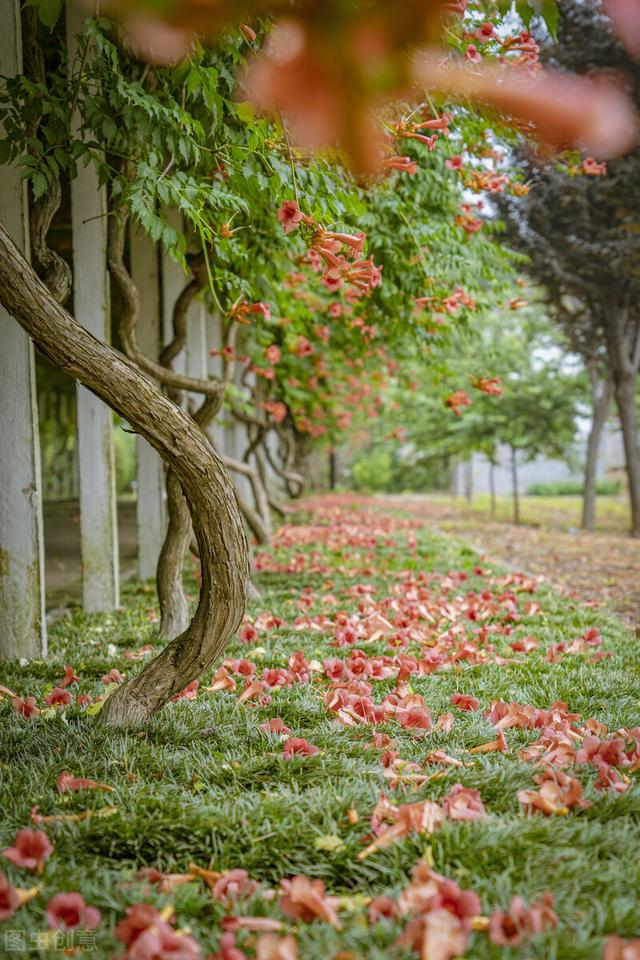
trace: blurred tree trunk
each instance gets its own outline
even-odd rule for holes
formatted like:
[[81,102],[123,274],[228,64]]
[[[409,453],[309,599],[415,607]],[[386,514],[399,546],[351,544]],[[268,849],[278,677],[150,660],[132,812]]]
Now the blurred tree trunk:
[[609,377],[602,379],[592,364],[589,369],[592,403],[592,423],[588,439],[583,499],[582,520],[582,529],[591,530],[595,529],[597,470],[598,456],[602,432],[608,413],[613,393],[613,385]]
[[512,484],[513,508],[513,520],[516,525],[520,525],[520,505],[518,483],[517,460],[517,451],[515,447],[511,446],[511,462]]
[[630,315],[630,310],[613,301],[610,305],[606,324],[607,350],[614,388],[614,396],[622,430],[631,514],[631,537],[640,537],[640,451],[638,439],[638,422],[636,410],[636,385],[638,369],[640,362],[640,327],[634,315]]
[[464,492],[467,503],[471,504],[473,500],[473,459],[472,457],[465,461],[464,460],[463,470]]
[[626,464],[631,512],[631,536],[640,538],[640,453],[638,445],[638,422],[636,412],[636,374],[627,374],[617,377],[615,385],[615,399],[621,423]]
[[457,498],[458,492],[458,473],[459,465],[457,460],[454,457],[451,461],[450,472],[449,491],[449,495],[454,498]]
[[329,450],[328,460],[329,458],[329,490],[333,492],[336,488],[337,482],[337,458],[335,450],[333,448]]
[[491,505],[490,507],[492,519],[495,519],[497,506],[496,501],[495,471],[496,464],[492,459],[489,464],[489,473],[490,501]]

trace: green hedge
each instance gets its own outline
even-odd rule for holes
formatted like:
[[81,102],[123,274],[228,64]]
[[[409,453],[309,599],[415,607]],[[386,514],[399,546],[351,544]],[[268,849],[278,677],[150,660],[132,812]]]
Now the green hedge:
[[[564,481],[534,483],[527,487],[527,496],[571,496],[582,495],[584,487],[583,481],[564,480]],[[602,479],[597,481],[596,489],[597,495],[617,495],[621,492],[622,480],[618,479]]]

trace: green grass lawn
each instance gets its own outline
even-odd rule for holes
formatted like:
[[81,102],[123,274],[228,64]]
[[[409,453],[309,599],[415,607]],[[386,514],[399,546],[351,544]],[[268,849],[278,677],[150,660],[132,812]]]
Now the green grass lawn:
[[[566,531],[571,528],[579,528],[581,523],[582,499],[578,496],[522,496],[520,500],[521,523]],[[630,517],[628,501],[622,496],[603,496],[597,496],[596,515],[596,529],[603,532],[625,534],[629,531]],[[476,494],[470,504],[462,498],[438,497],[439,501],[463,509],[468,509],[479,516],[487,519],[491,517],[491,503],[489,494]],[[498,496],[496,500],[495,520],[513,522],[513,502],[510,496]]]
[[[299,960],[353,960],[420,957],[397,941],[409,919],[406,915],[369,923],[368,900],[383,894],[397,899],[418,859],[480,897],[483,917],[507,907],[515,894],[529,902],[552,890],[559,925],[510,949],[491,942],[484,930],[472,933],[465,957],[534,960],[592,960],[601,956],[604,935],[640,936],[640,881],[637,858],[640,835],[640,792],[634,783],[623,792],[593,789],[598,774],[592,765],[567,767],[564,772],[579,779],[591,806],[549,816],[525,813],[516,793],[533,787],[538,768],[517,753],[538,739],[541,730],[506,728],[507,753],[470,754],[469,749],[496,738],[496,729],[485,714],[493,700],[514,701],[543,709],[563,699],[571,712],[606,723],[609,732],[640,725],[637,641],[617,620],[541,588],[529,594],[526,583],[505,581],[497,570],[474,573],[478,559],[467,546],[402,519],[384,521],[349,502],[339,515],[316,503],[314,524],[280,532],[278,544],[255,577],[262,596],[249,607],[250,620],[266,611],[286,621],[283,627],[263,630],[247,644],[235,639],[226,656],[252,660],[261,676],[264,668],[286,668],[290,655],[302,649],[310,666],[310,679],[270,691],[271,703],[241,702],[242,676],[235,691],[206,692],[207,676],[194,698],[168,705],[142,733],[109,731],[75,704],[28,719],[16,715],[9,698],[0,703],[0,771],[3,811],[0,850],[12,844],[17,829],[30,826],[33,805],[45,816],[94,812],[83,820],[59,819],[41,825],[56,848],[36,878],[2,858],[0,865],[16,888],[38,887],[38,893],[0,926],[0,956],[60,956],[61,943],[42,938],[47,900],[60,891],[78,891],[103,917],[95,931],[61,939],[86,957],[112,957],[125,952],[112,933],[128,906],[141,901],[175,910],[174,926],[196,938],[203,956],[218,955],[223,919],[232,916],[270,916],[296,937]],[[332,685],[320,666],[325,659],[349,657],[352,646],[331,646],[337,628],[293,630],[295,617],[354,613],[371,601],[397,622],[392,630],[354,644],[368,656],[425,655],[443,634],[453,630],[453,650],[483,625],[498,629],[488,633],[486,663],[450,657],[431,675],[410,674],[405,695],[422,694],[433,723],[432,729],[404,727],[391,715],[374,730],[393,739],[398,756],[442,778],[394,786],[384,775],[383,748],[365,748],[375,732],[370,724],[343,725],[323,702]],[[107,616],[73,614],[55,624],[47,661],[0,666],[0,683],[22,696],[35,695],[40,705],[69,664],[80,678],[69,691],[96,696],[106,689],[99,679],[114,667],[128,675],[140,665],[123,654],[155,642],[156,596],[150,584],[127,584],[121,612]],[[473,821],[446,819],[434,833],[414,832],[363,859],[358,857],[371,839],[371,813],[383,792],[396,805],[429,800],[441,803],[456,782],[479,791],[488,816]],[[135,878],[141,866],[185,874],[192,864],[220,872],[242,867],[260,885],[255,893],[230,905],[215,899],[198,877],[167,892]],[[279,880],[300,874],[321,879],[338,901],[339,928],[322,920],[293,920],[279,909]],[[593,660],[591,653],[559,653],[554,663],[544,657],[550,645],[571,641],[598,626],[612,659]],[[284,737],[263,734],[258,725],[279,716],[293,733],[319,748],[317,755],[283,758]],[[113,787],[59,794],[55,782],[63,770]],[[238,957],[255,958],[256,932],[238,931]],[[437,748],[465,764],[461,767],[425,765],[425,758]],[[454,692],[477,697],[481,708],[467,713],[450,704]],[[370,681],[376,705],[396,686],[395,677]],[[508,644],[533,635],[540,643],[531,653],[514,653]],[[437,719],[450,711],[456,720],[449,733],[437,729]],[[388,642],[400,635],[408,641],[403,651]],[[424,571],[435,575],[416,588],[415,578]],[[477,604],[479,620],[465,615]]]

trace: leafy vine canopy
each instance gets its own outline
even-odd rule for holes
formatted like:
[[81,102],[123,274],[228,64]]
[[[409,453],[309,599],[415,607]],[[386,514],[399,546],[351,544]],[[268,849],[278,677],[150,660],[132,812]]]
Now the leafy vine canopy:
[[[467,338],[482,315],[503,302],[515,280],[514,256],[494,241],[500,224],[490,214],[492,193],[527,191],[507,165],[509,144],[518,137],[544,137],[560,145],[597,146],[613,154],[626,147],[632,125],[628,106],[619,88],[584,80],[544,75],[539,65],[537,36],[554,31],[557,15],[555,4],[423,3],[348,2],[176,4],[159,12],[143,4],[111,5],[106,16],[87,18],[72,62],[68,62],[61,6],[53,0],[36,0],[47,67],[45,80],[22,75],[2,82],[0,112],[5,134],[0,146],[0,161],[20,163],[36,200],[56,178],[73,178],[80,164],[93,163],[109,192],[111,216],[128,215],[179,263],[195,252],[204,254],[211,308],[244,326],[240,345],[222,361],[238,360],[262,383],[260,416],[277,422],[287,416],[297,431],[328,438],[380,412],[384,384],[409,358],[443,366],[460,337]],[[544,99],[569,89],[573,92],[554,127],[545,115]],[[478,99],[495,107],[491,120],[471,103]],[[414,53],[428,42],[432,53]]]

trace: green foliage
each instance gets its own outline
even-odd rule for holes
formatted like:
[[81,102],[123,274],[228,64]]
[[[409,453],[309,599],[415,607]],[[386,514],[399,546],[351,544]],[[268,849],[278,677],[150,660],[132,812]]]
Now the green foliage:
[[[579,481],[564,480],[564,481],[534,483],[527,487],[526,495],[543,497],[552,496],[569,496],[582,495],[585,486]],[[619,494],[623,485],[620,479],[599,479],[596,484],[596,494],[606,496],[611,496]]]
[[55,27],[60,17],[63,7],[63,0],[25,0],[25,7],[36,7],[39,18],[42,23],[51,30]]
[[[520,459],[530,460],[541,454],[554,458],[571,459],[576,432],[576,415],[587,393],[583,377],[566,355],[564,345],[536,306],[519,311],[519,326],[509,325],[500,313],[478,317],[472,336],[460,330],[445,368],[406,366],[394,382],[383,416],[370,430],[370,444],[352,454],[355,484],[367,468],[369,457],[379,457],[381,450],[393,450],[389,455],[395,467],[391,489],[442,489],[447,483],[449,463],[454,459],[466,459],[474,450],[495,461],[500,444],[517,449]],[[505,393],[500,397],[487,395],[469,386],[469,375],[499,376]],[[442,403],[445,394],[464,388],[471,396],[471,406],[462,408],[458,417]],[[393,425],[401,423],[405,431],[394,442]]]
[[392,479],[392,456],[390,451],[386,449],[377,449],[372,451],[370,456],[356,461],[351,470],[353,484],[356,490],[381,491],[394,489],[391,483]]
[[[281,118],[268,119],[237,98],[237,87],[251,49],[239,32],[230,32],[209,48],[194,47],[188,59],[175,69],[141,64],[116,43],[111,22],[100,18],[87,21],[75,61],[67,65],[64,33],[59,23],[46,41],[47,75],[45,84],[20,76],[0,84],[0,117],[7,135],[0,143],[0,159],[19,164],[35,199],[43,195],[54,178],[73,179],[80,164],[92,163],[109,192],[110,215],[130,217],[177,262],[185,263],[186,254],[204,251],[209,281],[207,306],[227,317],[240,301],[268,303],[271,313],[241,331],[236,348],[264,373],[265,350],[273,344],[282,350],[276,379],[260,382],[261,402],[285,402],[289,427],[314,439],[334,444],[346,430],[362,431],[382,407],[386,381],[399,367],[411,367],[421,379],[428,366],[435,384],[445,384],[461,341],[473,342],[479,319],[503,302],[514,281],[513,254],[496,241],[499,224],[489,220],[479,232],[469,234],[459,222],[466,182],[445,164],[453,156],[475,157],[480,171],[489,151],[486,120],[465,108],[438,101],[394,104],[381,119],[392,135],[397,125],[446,114],[450,117],[451,137],[440,136],[433,150],[413,140],[399,139],[395,147],[416,163],[417,172],[357,179],[334,150],[311,156],[291,146]],[[276,215],[282,202],[293,199],[321,228],[368,235],[364,255],[382,267],[382,283],[357,301],[351,288],[330,292],[307,262],[309,236],[301,229],[286,237]],[[433,311],[417,309],[416,299],[444,301],[458,288],[468,299],[453,313],[434,318]],[[254,402],[242,387],[226,401],[246,408]],[[306,356],[296,348],[303,337],[312,347]]]

